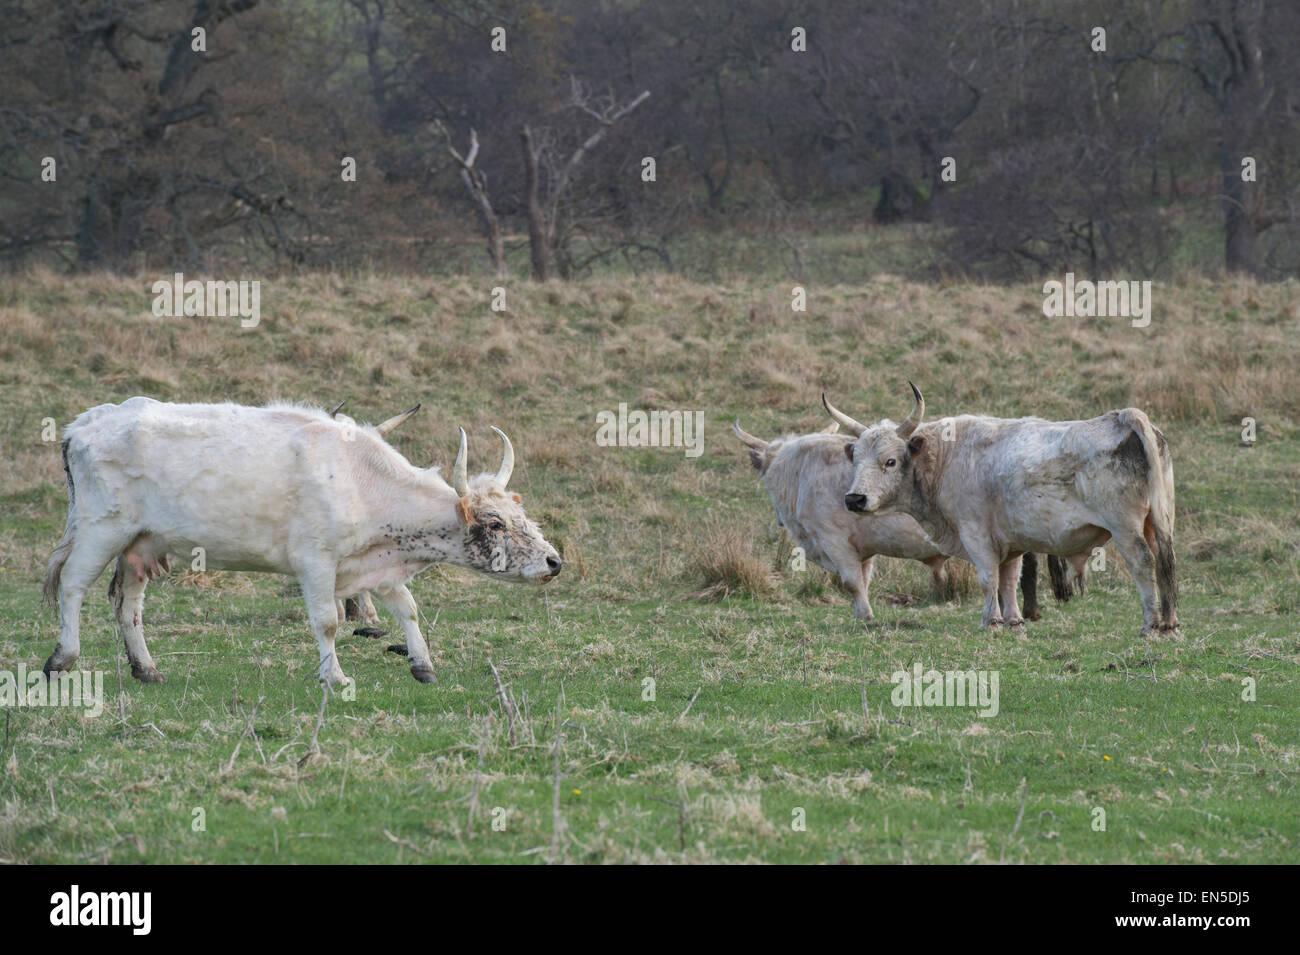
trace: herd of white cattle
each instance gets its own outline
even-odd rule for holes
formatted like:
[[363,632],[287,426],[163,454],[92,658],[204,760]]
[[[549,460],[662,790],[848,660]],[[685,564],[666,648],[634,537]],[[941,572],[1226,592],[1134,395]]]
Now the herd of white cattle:
[[887,419],[865,426],[822,399],[827,411],[850,435],[822,432],[765,442],[734,425],[772,499],[779,521],[805,553],[844,584],[853,596],[855,615],[871,620],[868,590],[874,558],[879,555],[924,561],[940,590],[944,561],[953,556],[974,564],[984,599],[981,626],[1023,625],[1014,597],[1023,557],[1039,552],[1069,561],[1078,585],[1091,552],[1113,538],[1138,587],[1143,613],[1142,635],[1177,631],[1172,463],[1166,440],[1140,409],[1127,408],[1082,421],[1053,422],[1037,418],[1002,419],[984,415],[963,415],[924,424],[924,398],[913,385],[914,407],[902,424]]
[[[431,683],[435,675],[408,581],[433,564],[450,563],[501,579],[549,582],[562,570],[561,557],[507,486],[515,464],[510,438],[494,427],[504,450],[497,472],[468,477],[467,435],[462,428],[450,485],[437,468],[416,468],[384,439],[420,406],[375,426],[361,425],[335,411],[293,405],[175,404],[137,397],[88,409],[66,427],[62,447],[69,497],[66,531],[47,564],[44,592],[60,609],[60,639],[44,666],[45,674],[72,669],[80,654],[80,609],[88,589],[111,561],[116,563],[108,591],[134,677],[144,682],[163,682],[144,640],[142,617],[146,584],[168,568],[167,554],[201,554],[206,568],[279,573],[297,578],[320,653],[319,678],[334,687],[347,681],[337,661],[335,641],[346,598],[356,598],[364,621],[377,622],[368,595],[374,593],[400,624],[413,677]],[[1082,422],[966,415],[924,423],[924,400],[914,386],[915,408],[900,425],[887,419],[865,426],[822,400],[836,424],[822,432],[765,442],[734,425],[772,499],[779,521],[806,555],[844,583],[859,619],[872,620],[868,591],[875,556],[913,559],[926,564],[941,595],[949,557],[974,563],[984,598],[982,626],[1022,625],[1015,592],[1022,562],[1039,553],[1068,560],[1078,583],[1091,551],[1113,538],[1138,585],[1145,633],[1177,630],[1173,542],[1174,492],[1171,460],[1165,438],[1139,409],[1128,408]],[[1026,616],[1033,618],[1035,570],[1025,575]]]

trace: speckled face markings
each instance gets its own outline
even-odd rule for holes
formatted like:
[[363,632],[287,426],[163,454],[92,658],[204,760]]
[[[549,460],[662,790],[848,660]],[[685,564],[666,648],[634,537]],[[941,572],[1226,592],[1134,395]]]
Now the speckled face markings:
[[471,488],[466,504],[472,520],[464,524],[462,542],[465,565],[484,573],[503,577],[547,581],[559,572],[560,562],[558,552],[544,537],[538,525],[528,518],[521,503],[498,486],[488,483]]

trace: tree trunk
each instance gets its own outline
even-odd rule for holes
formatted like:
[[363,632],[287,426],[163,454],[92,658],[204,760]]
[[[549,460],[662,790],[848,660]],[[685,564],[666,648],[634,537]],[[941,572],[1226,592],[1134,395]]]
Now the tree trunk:
[[526,201],[533,279],[540,282],[545,281],[550,277],[550,251],[545,217],[539,197],[539,185],[538,156],[529,126],[525,124],[521,128],[520,136],[526,171]]
[[1233,163],[1230,156],[1220,162],[1223,174],[1223,206],[1225,218],[1225,267],[1227,271],[1255,275],[1259,272],[1255,254],[1256,231],[1246,204],[1245,185],[1241,179],[1240,168]]

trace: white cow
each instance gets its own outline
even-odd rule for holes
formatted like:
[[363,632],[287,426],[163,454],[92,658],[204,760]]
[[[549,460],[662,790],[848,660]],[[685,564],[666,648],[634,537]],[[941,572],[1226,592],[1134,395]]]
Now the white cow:
[[853,469],[843,450],[853,439],[826,431],[762,441],[741,428],[738,421],[733,424],[734,433],[750,450],[750,460],[769,494],[779,522],[809,559],[839,579],[852,596],[854,616],[867,622],[875,619],[869,600],[869,588],[876,554],[912,559],[925,563],[931,574],[935,592],[941,599],[947,586],[946,556],[927,543],[917,522],[904,515],[863,519],[844,510],[843,493],[851,482]]
[[[1034,550],[1081,560],[1112,537],[1139,590],[1143,613],[1143,634],[1177,630],[1174,530],[1174,485],[1172,463],[1165,438],[1138,408],[1127,408],[1082,421],[1053,422],[1037,418],[1006,419],[964,415],[924,425],[924,400],[914,385],[915,406],[901,425],[862,425],[823,402],[834,418],[857,436],[849,451],[855,464],[855,477],[843,500],[848,511],[871,514],[903,513],[914,517],[941,549],[974,562],[985,598],[982,627],[1021,623],[1006,595],[1013,592],[1020,554]],[[1014,613],[1004,621],[999,611],[999,600]]]
[[498,473],[467,478],[467,442],[463,428],[450,486],[435,468],[415,468],[372,428],[333,419],[323,410],[281,403],[259,408],[228,404],[169,404],[138,396],[120,404],[92,407],[66,428],[62,447],[70,501],[66,530],[46,569],[45,599],[60,601],[60,636],[44,672],[69,670],[78,659],[80,610],[87,589],[111,559],[117,561],[110,592],[134,677],[144,682],[163,682],[144,641],[141,616],[146,581],[167,569],[167,553],[191,554],[201,547],[207,568],[290,574],[298,579],[320,653],[319,678],[334,686],[346,680],[333,650],[338,622],[336,598],[373,590],[403,627],[412,675],[422,683],[435,680],[429,651],[417,624],[417,608],[406,583],[433,563],[448,562],[503,579],[552,580],[563,566],[558,554],[524,512],[518,495],[505,491],[515,461],[509,438],[498,430],[505,449]]

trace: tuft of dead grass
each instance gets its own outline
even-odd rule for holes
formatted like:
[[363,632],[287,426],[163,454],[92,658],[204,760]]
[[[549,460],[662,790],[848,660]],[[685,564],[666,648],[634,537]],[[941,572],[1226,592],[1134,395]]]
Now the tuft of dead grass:
[[771,597],[775,591],[775,577],[768,561],[760,555],[753,532],[749,529],[713,520],[699,530],[688,548],[685,572],[698,589],[690,595],[695,599],[718,600],[737,594],[760,598]]

